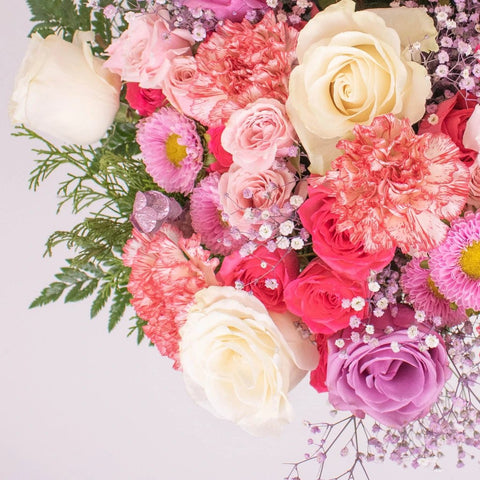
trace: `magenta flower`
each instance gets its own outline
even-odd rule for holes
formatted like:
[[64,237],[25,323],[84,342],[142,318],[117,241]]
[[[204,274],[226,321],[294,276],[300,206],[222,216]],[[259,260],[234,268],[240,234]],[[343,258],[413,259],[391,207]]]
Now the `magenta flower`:
[[139,123],[137,134],[137,140],[143,155],[147,171],[156,183],[167,192],[177,192],[189,194],[193,189],[197,175],[202,167],[203,150],[200,138],[197,133],[195,122],[171,108],[165,107]]
[[234,238],[231,232],[231,228],[226,221],[222,220],[223,208],[220,202],[218,187],[220,176],[217,172],[203,179],[197,187],[195,187],[191,196],[190,213],[194,230],[201,236],[201,240],[212,253],[227,255],[242,245],[243,241]]
[[403,290],[407,295],[408,300],[412,303],[416,310],[424,311],[430,321],[436,317],[440,320],[439,326],[451,326],[459,324],[465,321],[467,317],[464,310],[460,308],[455,310],[451,308],[451,302],[442,295],[435,284],[430,275],[430,270],[420,266],[421,262],[420,258],[413,258],[404,268],[401,280],[401,285]]
[[454,220],[444,242],[437,248],[431,252],[429,264],[432,278],[441,293],[449,300],[466,309],[480,310],[480,213],[466,212],[465,217]]

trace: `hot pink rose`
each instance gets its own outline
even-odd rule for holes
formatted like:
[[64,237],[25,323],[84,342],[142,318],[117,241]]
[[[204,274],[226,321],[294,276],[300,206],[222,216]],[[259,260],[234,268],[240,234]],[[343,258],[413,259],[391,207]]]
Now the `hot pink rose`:
[[180,56],[175,56],[170,59],[166,59],[165,64],[166,72],[160,84],[165,95],[171,104],[178,110],[188,116],[191,116],[191,109],[193,101],[188,95],[189,88],[196,74],[197,68],[195,58],[189,55],[184,55]]
[[341,305],[343,300],[351,300],[356,297],[366,299],[370,296],[366,281],[352,279],[332,270],[321,259],[315,259],[304,269],[298,278],[290,283],[285,290],[284,297],[289,311],[301,317],[313,333],[331,334],[348,326],[352,315],[363,317],[368,311],[368,305],[359,311],[354,310],[350,307],[345,308]]
[[255,9],[260,9],[265,8],[266,4],[265,0],[184,0],[183,4],[190,8],[195,8],[208,9],[212,10],[218,19],[228,19],[234,21],[240,21],[248,11]]
[[361,243],[351,243],[348,232],[339,232],[336,227],[339,216],[332,212],[332,207],[335,203],[335,197],[327,186],[313,180],[309,186],[309,197],[301,206],[298,211],[303,225],[312,236],[313,250],[329,267],[351,278],[367,279],[371,270],[380,271],[392,260],[396,248],[371,253],[367,253]]
[[433,125],[428,121],[429,117],[428,113],[421,123],[418,134],[422,134],[427,132],[434,133],[444,133],[450,137],[460,150],[461,154],[460,159],[470,165],[477,155],[477,153],[469,148],[465,147],[463,143],[463,138],[467,122],[471,115],[477,102],[476,99],[465,99],[465,92],[457,92],[454,96],[438,105],[438,109],[436,113],[438,117],[438,122]]
[[[228,215],[228,221],[232,227],[236,227],[243,231],[248,231],[252,225],[264,222],[255,214],[275,208],[280,210],[289,199],[295,186],[295,175],[285,167],[276,170],[270,169],[257,173],[253,173],[233,164],[228,171],[221,176],[219,184],[219,193],[224,212]],[[247,218],[249,213],[253,214],[251,219]],[[280,220],[279,215],[275,219]]]
[[180,29],[170,30],[167,11],[161,11],[157,13],[135,15],[131,21],[127,30],[108,47],[106,51],[110,57],[103,65],[113,72],[119,74],[124,81],[138,82],[142,88],[160,88],[161,82],[168,70],[168,64],[166,60],[178,55],[190,54],[190,47],[194,42],[192,36],[188,31]]
[[233,162],[232,155],[223,148],[221,142],[221,136],[223,131],[225,127],[222,124],[222,126],[210,128],[208,129],[207,133],[210,137],[208,144],[209,151],[213,154],[216,160],[217,161],[209,166],[210,171],[215,172],[224,173],[228,171]]
[[318,365],[316,369],[311,371],[310,378],[310,385],[316,389],[320,393],[326,392],[328,390],[326,384],[327,371],[328,361],[328,336],[320,334],[317,334],[315,338],[316,343],[318,352],[320,357]]
[[241,282],[245,291],[252,292],[265,306],[269,311],[284,312],[286,308],[283,296],[284,288],[299,275],[299,260],[293,250],[287,253],[278,249],[272,252],[261,246],[251,255],[243,257],[237,252],[225,257],[221,268],[217,276],[224,285],[235,286],[237,282]]
[[257,172],[270,168],[277,157],[284,157],[289,155],[289,150],[293,146],[296,135],[287,117],[284,105],[275,99],[262,98],[237,111],[233,112],[225,127],[221,139],[223,148],[232,154],[233,162],[243,168],[252,172]]
[[166,103],[166,98],[162,91],[158,89],[146,89],[139,87],[139,83],[127,82],[126,100],[133,109],[137,110],[140,115],[144,116],[148,116],[155,112],[156,109],[165,105]]

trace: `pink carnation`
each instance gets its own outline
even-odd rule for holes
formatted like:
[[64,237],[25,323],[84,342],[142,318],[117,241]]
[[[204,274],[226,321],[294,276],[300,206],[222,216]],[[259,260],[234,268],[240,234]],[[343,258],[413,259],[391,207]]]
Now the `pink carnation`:
[[354,140],[341,140],[336,146],[346,152],[333,162],[333,170],[326,174],[336,193],[336,203],[332,210],[339,215],[338,230],[349,232],[352,242],[362,242],[367,253],[398,246],[405,252],[426,252],[438,245],[445,237],[448,228],[442,220],[452,220],[460,214],[468,197],[469,170],[459,159],[459,150],[447,135],[428,133],[416,136],[407,119],[400,120],[389,114],[375,118],[371,126],[357,125],[354,129]]
[[132,268],[127,290],[133,295],[131,302],[138,316],[149,323],[144,328],[145,333],[157,347],[162,355],[166,355],[175,361],[174,368],[179,368],[178,351],[178,330],[184,323],[188,307],[193,301],[195,293],[208,286],[217,284],[214,271],[218,264],[218,259],[209,259],[210,253],[202,248],[197,234],[186,240],[179,230],[169,225],[164,225],[161,230],[150,237],[133,229],[133,237],[125,245],[123,259],[124,264]]
[[167,71],[167,65],[165,61],[177,55],[191,54],[191,46],[194,42],[190,33],[186,30],[178,29],[170,30],[169,23],[169,15],[167,11],[163,10],[156,13],[146,14],[142,13],[133,17],[127,30],[105,50],[110,57],[103,65],[113,72],[119,74],[124,81],[140,83],[141,88],[160,88],[160,84]]
[[268,12],[260,22],[255,25],[246,20],[236,24],[227,20],[205,41],[200,44],[195,58],[197,62],[197,75],[193,82],[189,93],[193,101],[191,116],[209,127],[225,124],[232,112],[249,104],[260,98],[274,98],[285,104],[288,94],[288,83],[293,64],[296,58],[295,50],[298,31],[282,22],[277,22],[273,12]]

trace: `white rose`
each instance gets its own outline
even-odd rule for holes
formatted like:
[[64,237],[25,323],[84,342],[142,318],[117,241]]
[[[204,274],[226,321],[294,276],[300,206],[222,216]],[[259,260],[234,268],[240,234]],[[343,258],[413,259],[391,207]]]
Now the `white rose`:
[[197,292],[195,302],[187,316],[187,321],[180,331],[180,358],[187,390],[196,402],[217,416],[234,422],[253,435],[265,435],[278,433],[283,425],[291,421],[292,409],[286,395],[309,370],[316,368],[319,359],[316,347],[307,339],[302,338],[293,324],[294,315],[275,314],[275,323],[261,301],[244,291],[237,290],[232,287],[219,287],[213,286]]
[[103,68],[103,61],[93,56],[90,47],[87,42],[93,39],[93,32],[77,32],[72,43],[66,41],[55,35],[51,35],[44,39],[38,33],[32,36],[27,52],[17,77],[10,104],[9,112],[12,124],[22,124],[51,140],[74,144],[85,145],[93,143],[101,138],[112,123],[119,107],[120,77]]
[[[402,40],[394,29],[387,26],[384,19],[369,10],[355,12],[355,1],[343,0],[330,6],[310,20],[299,35],[297,50],[299,64],[293,71],[290,78],[287,112],[297,133],[309,156],[311,173],[324,174],[330,167],[331,161],[342,153],[335,146],[338,140],[349,135],[356,124],[369,124],[376,116],[389,113],[408,118],[412,124],[421,119],[424,113],[425,101],[430,93],[430,80],[424,67],[412,61],[405,54],[405,32],[402,31]],[[416,12],[411,14],[416,26],[425,24],[428,28],[426,34],[431,35],[429,21],[421,22],[420,17],[428,17],[424,10],[408,9]],[[409,12],[401,9],[402,18],[406,23]],[[423,38],[423,32],[418,32],[414,39]],[[431,42],[425,45],[431,49]]]

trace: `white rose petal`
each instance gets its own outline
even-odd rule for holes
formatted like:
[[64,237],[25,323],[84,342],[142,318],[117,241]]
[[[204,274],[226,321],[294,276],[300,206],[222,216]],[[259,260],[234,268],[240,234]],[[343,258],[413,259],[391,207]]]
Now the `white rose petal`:
[[308,371],[316,367],[319,357],[316,347],[309,340],[302,337],[295,326],[296,317],[290,314],[269,313],[261,302],[253,296],[230,287],[210,287],[197,292],[195,302],[188,313],[186,322],[180,330],[180,358],[187,390],[196,402],[217,416],[230,420],[254,435],[277,434],[286,423],[291,422],[292,410],[286,395]]
[[13,124],[22,124],[50,140],[73,144],[86,145],[96,142],[101,138],[112,123],[119,107],[120,77],[103,68],[103,61],[93,56],[87,42],[92,40],[92,32],[77,32],[72,43],[66,41],[55,35],[50,35],[44,39],[38,33],[32,36],[27,52],[17,77],[9,108],[10,118]]

